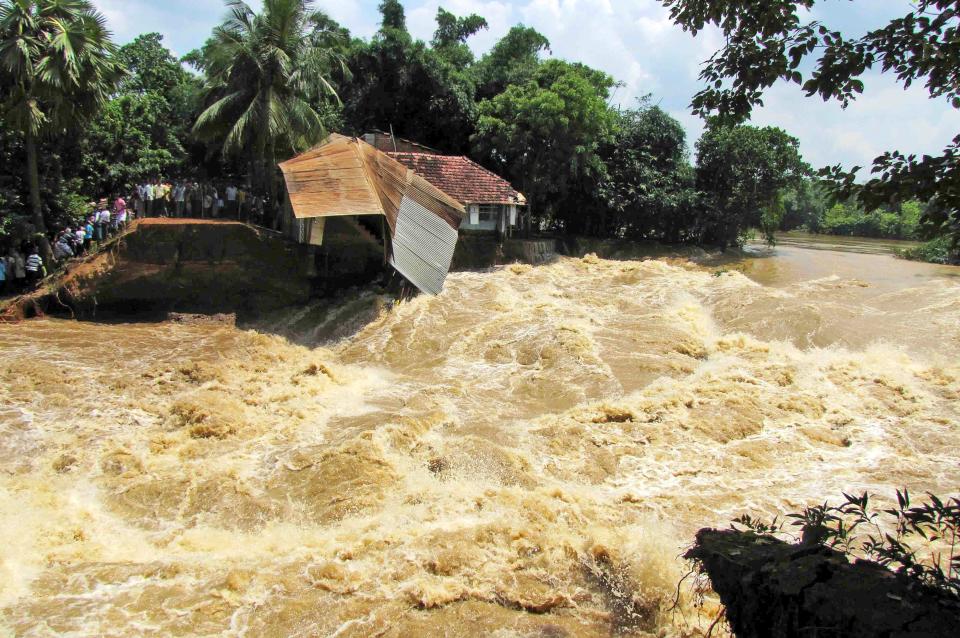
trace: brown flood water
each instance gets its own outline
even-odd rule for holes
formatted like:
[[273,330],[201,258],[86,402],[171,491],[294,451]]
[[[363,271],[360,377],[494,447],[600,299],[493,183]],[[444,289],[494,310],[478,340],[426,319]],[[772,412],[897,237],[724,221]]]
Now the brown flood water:
[[48,320],[0,326],[0,631],[20,636],[593,636],[696,635],[710,623],[711,604],[698,612],[686,597],[669,612],[684,565],[678,557],[697,529],[747,512],[770,517],[847,491],[960,493],[960,269],[902,262],[887,255],[821,250],[784,241],[776,250],[715,268],[676,261],[604,261],[592,257],[452,275],[442,296],[417,298],[382,312],[352,336],[312,349],[276,336],[281,320],[255,331],[221,325],[101,324]]

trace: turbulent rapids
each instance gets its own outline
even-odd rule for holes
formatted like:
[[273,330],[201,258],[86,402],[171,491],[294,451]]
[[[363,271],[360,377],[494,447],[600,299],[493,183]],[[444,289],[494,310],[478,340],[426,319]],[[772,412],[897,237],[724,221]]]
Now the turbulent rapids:
[[686,635],[705,625],[684,592],[676,608],[673,601],[686,567],[678,557],[698,529],[747,512],[768,518],[849,491],[868,490],[889,496],[897,486],[955,494],[960,477],[960,282],[934,273],[894,285],[840,276],[764,285],[746,262],[740,272],[667,261],[604,261],[590,256],[539,267],[520,266],[450,276],[445,293],[386,307],[351,335],[316,348],[295,345],[269,323],[248,331],[221,324],[101,324],[48,320],[0,327],[0,627],[21,636],[558,636]]

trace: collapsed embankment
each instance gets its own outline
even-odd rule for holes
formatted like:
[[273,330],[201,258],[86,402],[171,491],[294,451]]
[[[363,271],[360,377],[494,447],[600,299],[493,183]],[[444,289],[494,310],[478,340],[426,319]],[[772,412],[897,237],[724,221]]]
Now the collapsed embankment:
[[46,314],[66,314],[84,318],[103,312],[127,314],[173,311],[206,313],[227,312],[254,313],[305,302],[312,289],[303,248],[249,225],[236,222],[201,220],[146,219],[134,222],[122,235],[112,240],[101,250],[76,263],[71,263],[63,273],[51,278],[37,291],[14,300],[3,310],[4,318],[14,319]]
[[[50,313],[83,318],[115,314],[150,316],[167,312],[206,313],[236,313],[247,318],[307,302],[312,295],[324,296],[375,280],[383,268],[382,246],[351,224],[334,217],[329,222],[323,247],[306,246],[285,240],[276,233],[239,222],[191,219],[148,219],[135,221],[124,233],[108,242],[102,250],[70,265],[46,281],[37,291],[0,305],[0,320],[17,320]],[[451,266],[452,271],[476,270],[509,263],[545,264],[560,255],[579,257],[589,253],[612,259],[635,259],[673,257],[702,259],[710,255],[702,249],[669,247],[653,242],[634,242],[572,237],[498,240],[494,234],[465,233],[461,236]]]

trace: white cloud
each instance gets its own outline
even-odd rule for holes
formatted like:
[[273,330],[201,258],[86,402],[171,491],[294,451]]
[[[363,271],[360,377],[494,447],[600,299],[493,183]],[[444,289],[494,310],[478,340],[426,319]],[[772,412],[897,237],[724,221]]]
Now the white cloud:
[[931,100],[922,86],[915,85],[905,90],[890,77],[875,73],[866,77],[864,93],[845,110],[836,102],[824,102],[818,97],[807,98],[796,86],[777,86],[767,94],[765,107],[755,112],[753,120],[759,124],[780,126],[799,138],[804,157],[815,166],[831,165],[840,162],[848,166],[857,165],[869,168],[873,159],[886,151],[896,149],[904,153],[938,154],[957,132],[960,122],[945,100]]

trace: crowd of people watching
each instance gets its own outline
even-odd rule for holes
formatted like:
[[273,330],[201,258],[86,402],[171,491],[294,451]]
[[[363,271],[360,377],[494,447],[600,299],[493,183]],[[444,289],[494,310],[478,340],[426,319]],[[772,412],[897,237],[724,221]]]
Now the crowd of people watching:
[[37,243],[26,241],[10,249],[8,254],[0,257],[0,295],[21,293],[31,288],[48,274],[48,266],[53,267],[97,248],[99,244],[121,231],[131,221],[141,218],[154,217],[232,219],[251,223],[264,224],[266,199],[232,183],[201,183],[194,181],[169,181],[155,180],[135,186],[126,198],[121,193],[90,204],[90,212],[85,219],[54,233],[51,243],[54,264],[45,264]]
[[253,194],[246,188],[230,183],[216,184],[191,181],[168,182],[158,180],[138,185],[131,196],[131,205],[137,217],[177,217],[224,218],[256,223],[263,223],[265,203],[265,198]]

